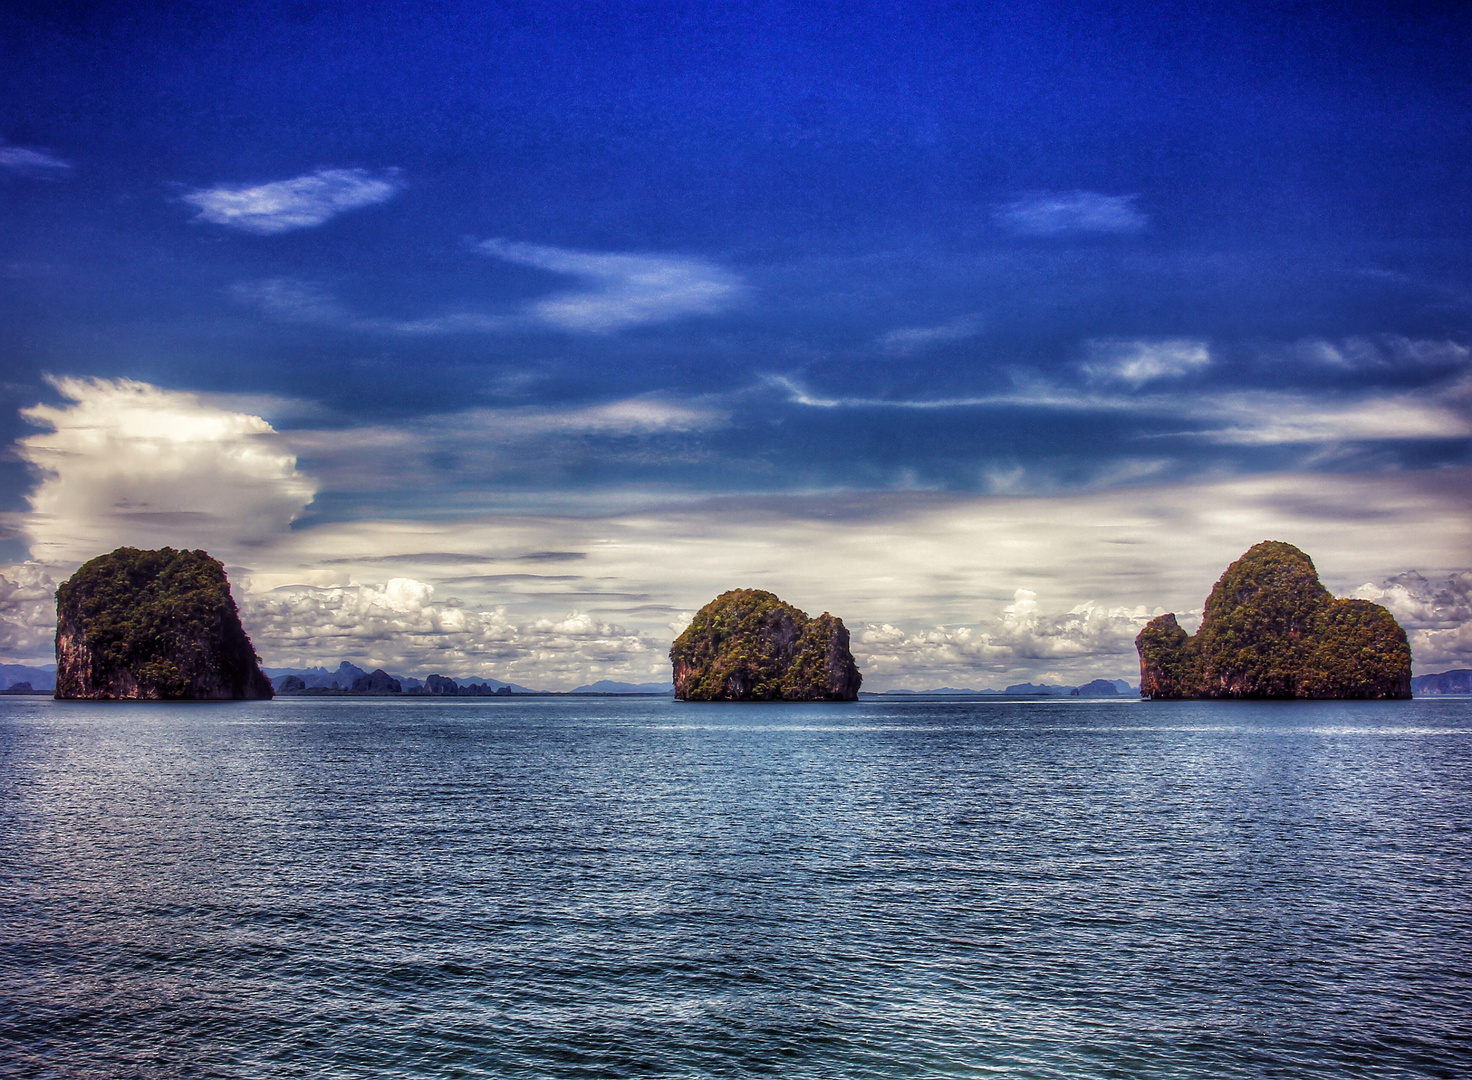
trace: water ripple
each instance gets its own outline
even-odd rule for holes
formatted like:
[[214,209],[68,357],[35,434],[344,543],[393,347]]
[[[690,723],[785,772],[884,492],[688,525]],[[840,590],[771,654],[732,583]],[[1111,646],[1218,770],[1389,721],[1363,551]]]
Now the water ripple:
[[1472,702],[1249,704],[915,701],[747,709],[649,700],[376,701],[303,699],[211,707],[107,708],[21,698],[0,701],[0,1073],[28,1077],[711,1077],[734,1076],[1278,1077],[1460,1077],[1472,1073]]

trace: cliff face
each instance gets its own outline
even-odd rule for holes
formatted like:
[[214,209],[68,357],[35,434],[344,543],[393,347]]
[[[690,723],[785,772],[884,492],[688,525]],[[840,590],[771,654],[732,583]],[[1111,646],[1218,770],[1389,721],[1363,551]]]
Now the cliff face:
[[768,592],[757,590],[731,590],[702,608],[671,648],[675,694],[681,700],[755,701],[760,700],[856,700],[862,679],[849,649],[849,635],[841,620],[826,613],[814,619]]
[[1152,698],[1410,698],[1411,657],[1406,635],[1387,609],[1362,600],[1336,600],[1321,584],[1311,559],[1293,545],[1271,541],[1257,544],[1228,568],[1207,599],[1200,631],[1190,638],[1170,614],[1153,619],[1135,639],[1141,662],[1141,696]]
[[223,566],[203,551],[120,549],[87,562],[57,590],[56,699],[134,700],[267,699],[274,694],[242,627]]

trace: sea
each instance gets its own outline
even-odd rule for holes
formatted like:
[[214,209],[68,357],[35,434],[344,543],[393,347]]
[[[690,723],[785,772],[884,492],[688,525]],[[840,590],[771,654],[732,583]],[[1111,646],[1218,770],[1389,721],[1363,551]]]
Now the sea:
[[666,698],[294,699],[232,704],[87,704],[0,697],[0,1074],[9,1077],[952,1077],[1085,1078],[1467,1077],[1472,1074],[1472,699],[1297,703],[875,698],[852,704],[686,705]]

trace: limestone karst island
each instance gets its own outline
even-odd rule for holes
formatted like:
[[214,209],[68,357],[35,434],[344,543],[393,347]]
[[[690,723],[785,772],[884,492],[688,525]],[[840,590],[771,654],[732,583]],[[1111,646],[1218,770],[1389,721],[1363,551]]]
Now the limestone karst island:
[[1170,613],[1148,623],[1135,640],[1141,664],[1141,696],[1158,699],[1256,698],[1261,699],[1406,699],[1411,697],[1411,655],[1405,632],[1387,609],[1367,601],[1334,598],[1321,583],[1311,558],[1288,543],[1268,541],[1255,545],[1228,568],[1209,595],[1198,634],[1189,637]]
[[[1136,639],[1141,671],[1140,696],[1153,699],[1402,699],[1412,696],[1411,656],[1406,634],[1387,609],[1364,600],[1336,599],[1323,587],[1310,556],[1288,543],[1269,541],[1257,544],[1227,568],[1206,601],[1199,633],[1189,637],[1171,613],[1149,621]],[[119,549],[87,562],[57,590],[56,698],[99,700],[235,700],[271,698],[272,687],[241,623],[223,565],[203,551]],[[670,648],[675,696],[684,701],[856,701],[862,681],[843,621],[827,612],[814,618],[766,590],[738,589],[723,593],[702,608]],[[400,685],[383,671],[354,682],[353,693],[397,693]],[[431,695],[456,684],[432,675]]]
[[57,590],[56,699],[125,700],[235,700],[272,698],[272,687],[241,624],[223,565],[205,552],[164,549],[148,551],[124,547],[87,562]]
[[739,589],[725,592],[703,607],[673,644],[670,652],[676,698],[689,701],[856,701],[862,679],[849,648],[850,637],[841,620],[827,613],[813,618],[767,591]]

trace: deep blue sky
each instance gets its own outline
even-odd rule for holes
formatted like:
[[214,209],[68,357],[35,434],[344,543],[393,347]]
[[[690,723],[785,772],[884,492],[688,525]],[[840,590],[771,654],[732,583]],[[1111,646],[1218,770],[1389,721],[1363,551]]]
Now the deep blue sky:
[[[7,383],[35,392],[38,371],[126,375],[178,386],[287,393],[362,413],[432,411],[497,394],[497,379],[516,372],[518,400],[598,399],[633,392],[734,393],[760,372],[797,373],[814,387],[868,398],[980,395],[1016,366],[1050,373],[1077,362],[1084,339],[1193,337],[1245,355],[1213,364],[1206,383],[1321,386],[1325,373],[1312,365],[1252,362],[1262,348],[1298,340],[1382,334],[1465,340],[1468,332],[1472,106],[1467,19],[1445,4],[1419,12],[1327,11],[1320,5],[1092,9],[1095,5],[659,5],[194,5],[81,5],[81,12],[7,10],[0,89],[0,137],[72,163],[64,178],[5,177],[0,210],[7,274],[0,333]],[[231,296],[237,282],[285,278],[316,283],[360,314],[412,319],[447,310],[503,311],[560,283],[552,274],[475,255],[473,243],[491,238],[594,251],[702,256],[744,278],[749,291],[726,312],[591,336],[557,332],[451,333],[420,340],[280,324]],[[181,191],[288,179],[321,168],[399,169],[398,197],[297,232],[253,237],[195,221]],[[997,207],[1040,194],[1074,192],[1129,199],[1142,224],[1136,229],[1019,236],[999,223]],[[899,360],[873,348],[884,333],[971,316],[978,331]],[[1417,385],[1444,370],[1334,371],[1333,385]],[[903,454],[899,430],[879,442]]]
[[[33,432],[18,410],[62,398],[43,376],[139,380],[168,390],[226,394],[282,431],[315,431],[297,447],[318,495],[299,524],[542,502],[655,490],[693,494],[924,490],[1032,495],[1276,473],[1451,470],[1469,464],[1472,424],[1472,17],[1459,5],[1373,5],[495,4],[6,4],[0,28],[0,443]],[[538,416],[629,402],[693,409],[708,419],[575,423],[576,433],[483,453],[445,434],[349,469],[327,433],[378,427],[434,433],[477,409]],[[20,512],[36,477],[17,458],[0,462],[2,509]]]

